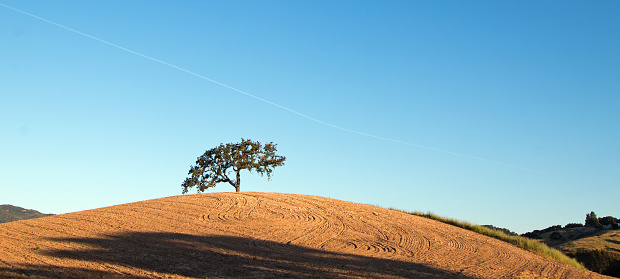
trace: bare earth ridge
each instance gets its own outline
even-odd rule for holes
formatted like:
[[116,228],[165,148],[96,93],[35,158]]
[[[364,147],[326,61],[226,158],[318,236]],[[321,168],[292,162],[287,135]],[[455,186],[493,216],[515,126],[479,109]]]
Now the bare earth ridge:
[[364,278],[612,278],[583,270],[579,270],[526,251],[504,242],[432,220],[373,206],[321,197],[292,194],[244,192],[240,193],[216,193],[176,196],[4,224],[0,224],[0,278]]

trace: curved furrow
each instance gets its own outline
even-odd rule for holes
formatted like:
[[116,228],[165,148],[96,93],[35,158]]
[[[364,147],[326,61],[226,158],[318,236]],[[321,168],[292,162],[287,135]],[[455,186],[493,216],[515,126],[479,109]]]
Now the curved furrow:
[[[467,260],[462,263],[464,270],[472,274],[496,274],[501,273],[503,278],[513,278],[521,276],[520,274],[521,270],[532,270],[533,268],[525,257],[532,257],[531,253],[521,250],[514,251],[514,246],[504,242],[494,239],[488,239],[485,241],[481,241],[477,242],[478,250],[473,254],[477,256],[474,260]],[[512,253],[507,253],[510,249]]]
[[381,224],[375,220],[369,219],[367,216],[366,218],[362,218],[358,220],[365,226],[362,227],[365,234],[369,235],[369,237],[375,238],[383,240],[389,240],[391,235],[386,232],[391,230],[387,227],[389,227],[390,223],[384,222],[380,227],[375,224]]
[[[357,235],[358,240],[365,239],[368,241],[380,241],[383,243],[390,243],[391,236],[383,226],[379,226],[382,222],[386,223],[385,217],[379,220],[378,213],[364,210],[360,211],[353,211],[348,208],[346,203],[342,205],[336,205],[325,202],[325,198],[315,197],[309,197],[304,201],[311,204],[311,206],[323,211],[327,217],[328,224],[330,224],[329,233],[318,247],[324,248],[328,248],[332,245],[343,246],[347,246],[349,238],[345,236]],[[392,243],[387,250],[396,250],[396,245]],[[343,238],[340,245],[335,244],[333,240]]]
[[262,216],[254,217],[255,218],[259,220],[269,219],[272,222],[280,222],[285,219],[290,215],[286,214],[280,209],[282,208],[276,208],[268,206],[264,206],[262,212]]
[[463,242],[456,238],[449,238],[446,242],[443,253],[450,254],[453,262],[458,263],[461,267],[461,271],[465,271],[472,267],[477,269],[481,263],[480,261],[481,257],[474,257],[474,251],[468,249],[467,250],[468,246],[463,244]]
[[[197,200],[204,201],[205,205],[205,209],[209,209],[212,211],[213,211],[220,208],[224,206],[224,204],[222,200],[222,196],[214,195],[207,198],[201,199],[196,198],[195,200]],[[208,200],[208,202],[207,202],[203,200]],[[177,202],[176,200],[172,202]]]
[[[513,273],[515,274],[514,278],[550,278],[548,277],[543,277],[541,273],[544,268],[546,265],[546,263],[540,262],[530,262],[525,266],[519,269],[513,268],[510,270],[515,272]],[[561,277],[552,276],[552,278],[559,278]]]
[[400,250],[402,255],[408,257],[412,257],[418,255],[422,255],[426,253],[430,250],[430,242],[419,234],[418,232],[412,230],[408,230],[398,225],[393,226],[393,231],[392,238],[395,245]]
[[298,220],[298,228],[303,228],[303,231],[300,231],[297,236],[288,241],[294,244],[298,244],[314,246],[318,246],[322,241],[318,241],[316,240],[322,236],[325,237],[330,227],[329,223],[325,217],[321,215],[314,215],[310,218],[301,214]]
[[217,195],[213,197],[214,204],[211,207],[211,211],[209,211],[206,215],[206,219],[212,221],[222,220],[220,216],[222,212],[225,212],[229,210],[229,208],[235,206],[233,205],[225,202],[225,200],[229,200],[228,196],[222,195]]
[[402,251],[398,248],[390,244],[394,243],[389,243],[378,241],[357,241],[347,242],[348,246],[351,251],[362,251],[363,253],[375,256],[387,257],[392,258],[396,256],[402,255]]
[[319,241],[315,246],[323,248],[328,247],[327,243],[331,242],[336,239],[342,239],[339,241],[346,241],[346,235],[350,234],[355,228],[350,225],[348,219],[340,211],[338,214],[334,213],[328,215],[328,213],[318,208],[318,205],[314,205],[316,209],[311,210],[311,212],[321,212],[325,215],[321,217],[325,220],[326,226],[318,237],[320,237]]
[[352,243],[356,250],[361,248],[359,247],[372,247],[371,251],[380,254],[402,254],[407,252],[399,246],[400,240],[392,234],[387,233],[388,229],[386,228],[382,229],[375,225],[370,221],[361,222],[362,227],[357,227],[353,230],[346,233],[355,233],[357,236],[356,241],[345,242],[345,247],[350,246]]
[[447,247],[451,247],[463,254],[465,255],[469,255],[473,253],[475,253],[479,250],[477,246],[483,244],[481,243],[477,243],[470,240],[466,238],[460,237],[453,237],[448,239],[446,243]]
[[541,275],[547,277],[554,276],[558,276],[561,272],[562,269],[561,268],[558,264],[549,262],[547,265],[543,266],[541,271],[540,272]]
[[[344,226],[340,220],[332,216],[328,216],[328,213],[318,208],[315,204],[306,202],[297,201],[295,197],[287,197],[274,199],[260,195],[265,199],[269,200],[269,203],[274,210],[277,208],[282,212],[282,218],[278,222],[282,223],[287,222],[283,226],[292,228],[285,238],[286,242],[315,247],[320,247],[327,241],[335,236],[340,234],[344,230]],[[336,219],[337,221],[331,220]]]
[[[237,206],[237,202],[235,201],[232,203],[230,203],[221,207],[219,212],[217,213],[216,220],[225,221],[232,221],[235,219],[234,215],[235,209]],[[229,200],[233,200],[235,199],[231,199]]]
[[245,215],[244,213],[251,209],[248,205],[248,200],[246,196],[244,195],[245,196],[236,195],[233,199],[235,203],[234,207],[230,208],[232,211],[227,214],[233,219],[231,220],[243,220]]
[[[500,247],[496,247],[500,249],[495,249],[496,253],[493,258],[497,259],[500,265],[510,264],[512,270],[506,270],[504,278],[513,278],[516,274],[518,270],[524,270],[528,266],[529,262],[526,257],[529,253],[529,252],[522,251],[522,253],[508,253],[508,248]],[[507,244],[501,243],[507,246]]]
[[331,222],[330,224],[329,231],[332,233],[321,235],[321,242],[316,246],[323,249],[328,247],[328,243],[335,239],[340,239],[345,238],[345,234],[349,231],[351,227],[347,225],[347,221],[341,216],[337,216],[339,217],[333,218],[339,222]]
[[217,213],[217,219],[225,221],[238,221],[243,220],[248,218],[251,213],[254,209],[254,205],[256,202],[256,198],[250,196],[238,194],[230,194],[226,196],[229,202],[229,206],[224,206],[222,210]]

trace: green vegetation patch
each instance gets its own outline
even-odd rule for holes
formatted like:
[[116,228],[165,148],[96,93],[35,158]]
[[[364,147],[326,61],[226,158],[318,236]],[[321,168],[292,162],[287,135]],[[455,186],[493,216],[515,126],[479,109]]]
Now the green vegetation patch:
[[578,249],[568,254],[577,259],[586,266],[589,270],[605,275],[616,277],[620,277],[620,254],[607,249]]

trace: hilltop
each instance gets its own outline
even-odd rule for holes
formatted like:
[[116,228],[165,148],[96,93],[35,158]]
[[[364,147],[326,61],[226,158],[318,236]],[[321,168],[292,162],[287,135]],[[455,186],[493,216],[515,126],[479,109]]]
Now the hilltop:
[[44,214],[38,211],[15,206],[6,204],[2,204],[4,205],[0,205],[0,223],[4,223],[16,221],[21,220],[33,219],[38,218],[49,216],[53,216],[55,214]]
[[291,194],[242,192],[238,193],[217,193],[176,196],[65,214],[44,218],[0,224],[0,234],[3,240],[0,246],[0,277],[5,278],[278,278],[553,278],[610,278],[588,271],[574,268],[521,249],[505,242],[433,220],[379,207],[321,197]]

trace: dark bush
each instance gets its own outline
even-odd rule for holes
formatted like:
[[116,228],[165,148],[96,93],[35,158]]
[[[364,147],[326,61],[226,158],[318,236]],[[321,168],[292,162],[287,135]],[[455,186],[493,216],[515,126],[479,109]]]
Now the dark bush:
[[540,235],[546,233],[556,231],[562,229],[562,226],[560,225],[556,225],[544,229],[542,230],[536,230],[522,234],[521,236],[527,237],[533,239],[539,239],[541,238]]
[[584,265],[588,269],[595,272],[602,274],[616,277],[620,277],[620,256],[616,253],[611,252],[607,250],[590,250],[580,249],[574,253],[570,253],[567,255],[576,259]]
[[584,225],[580,223],[570,223],[566,225],[565,224],[564,229],[575,228],[580,227],[584,227]]
[[586,216],[585,222],[585,226],[594,227],[598,229],[602,229],[602,225],[599,221],[599,217],[598,219],[595,213],[596,212],[591,211],[591,213],[587,213]]
[[554,240],[558,240],[562,239],[562,235],[558,232],[556,231],[552,233],[551,232],[550,239]]
[[611,216],[607,216],[605,217],[599,218],[599,221],[601,225],[612,225],[617,223],[615,218]]
[[541,231],[539,230],[533,230],[535,231],[525,233],[520,236],[523,236],[532,239],[540,239]]

